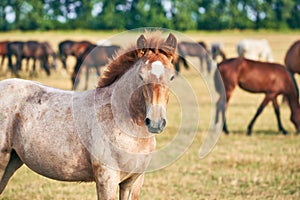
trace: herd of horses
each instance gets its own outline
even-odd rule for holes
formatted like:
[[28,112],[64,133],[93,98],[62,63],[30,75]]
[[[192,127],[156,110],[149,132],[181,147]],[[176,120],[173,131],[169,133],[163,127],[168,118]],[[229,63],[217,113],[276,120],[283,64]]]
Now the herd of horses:
[[[40,64],[40,68],[44,70],[48,76],[51,74],[51,69],[55,70],[57,66],[57,58],[60,58],[63,68],[67,70],[67,63],[66,61],[69,56],[75,56],[76,62],[71,77],[73,87],[75,90],[77,86],[80,79],[79,75],[81,67],[83,63],[87,66],[87,73],[91,67],[96,68],[97,74],[100,75],[99,68],[97,67],[106,65],[112,57],[121,47],[116,45],[104,46],[99,46],[92,43],[88,41],[80,41],[66,40],[59,43],[58,48],[58,53],[56,53],[48,42],[41,42],[33,40],[27,41],[4,41],[0,42],[0,55],[2,56],[1,65],[1,69],[3,68],[4,60],[7,56],[8,60],[8,68],[16,77],[20,77],[20,72],[22,69],[22,63],[23,59],[26,59],[26,70],[28,71],[30,67],[29,64],[29,60],[32,59],[33,63],[30,74],[33,75],[36,73],[36,60],[38,60]],[[85,74],[88,76],[88,73]],[[86,85],[87,88],[87,82]]]
[[[57,66],[57,58],[59,58],[62,64],[63,69],[67,70],[67,60],[69,56],[73,56],[76,60],[71,76],[72,88],[76,89],[81,78],[80,76],[83,66],[86,66],[85,90],[88,86],[88,82],[89,72],[91,68],[95,68],[97,75],[100,76],[100,67],[105,66],[121,47],[117,45],[111,45],[93,44],[92,42],[85,40],[81,41],[67,40],[61,41],[58,45],[58,53],[56,53],[48,42],[40,42],[32,40],[28,41],[4,41],[0,42],[0,56],[2,56],[1,65],[1,70],[3,67],[5,57],[8,57],[8,68],[16,77],[20,77],[20,72],[22,69],[22,60],[26,59],[27,62],[26,67],[27,72],[30,68],[28,60],[32,59],[33,63],[30,74],[32,75],[36,74],[36,60],[40,61],[40,68],[44,70],[49,76],[51,73],[51,69],[55,70]],[[179,72],[181,63],[183,63],[185,68],[190,68],[186,59],[187,56],[197,57],[200,62],[200,71],[205,71],[204,66],[205,64],[209,73],[212,69],[213,62],[212,64],[211,57],[214,61],[219,55],[223,59],[227,58],[223,50],[222,44],[218,43],[212,44],[211,51],[204,42],[195,43],[187,42],[180,42],[177,47],[178,51],[173,62],[177,75]],[[16,63],[12,63],[14,59]]]

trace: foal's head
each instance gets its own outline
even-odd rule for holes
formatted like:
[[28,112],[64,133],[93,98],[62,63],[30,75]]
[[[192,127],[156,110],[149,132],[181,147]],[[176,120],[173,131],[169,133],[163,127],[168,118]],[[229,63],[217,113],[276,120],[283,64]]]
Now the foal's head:
[[138,74],[139,78],[142,83],[141,90],[145,103],[145,109],[144,122],[149,132],[154,133],[158,133],[162,132],[166,125],[166,107],[169,97],[169,89],[168,85],[174,78],[174,71],[172,61],[177,44],[177,40],[173,34],[169,34],[168,38],[164,41],[160,43],[152,43],[146,39],[142,34],[137,41],[138,55],[141,59],[141,63]]

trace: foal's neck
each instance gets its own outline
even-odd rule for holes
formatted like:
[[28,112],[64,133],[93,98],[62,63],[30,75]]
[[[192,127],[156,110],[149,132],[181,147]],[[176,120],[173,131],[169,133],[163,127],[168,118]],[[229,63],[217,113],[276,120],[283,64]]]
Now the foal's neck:
[[113,84],[109,87],[112,87],[111,101],[111,105],[113,112],[118,113],[116,117],[117,117],[119,122],[121,121],[124,125],[127,123],[126,127],[129,129],[137,129],[139,133],[145,131],[148,133],[146,128],[144,124],[145,115],[146,111],[145,100],[143,95],[141,91],[141,82],[137,74],[138,67],[139,61],[138,61],[135,66],[130,69],[118,80]]

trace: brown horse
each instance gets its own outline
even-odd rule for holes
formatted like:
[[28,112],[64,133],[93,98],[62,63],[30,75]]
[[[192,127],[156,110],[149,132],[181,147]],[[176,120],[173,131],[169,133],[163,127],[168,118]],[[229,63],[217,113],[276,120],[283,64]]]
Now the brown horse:
[[288,70],[289,71],[294,82],[296,87],[297,95],[299,98],[299,92],[298,88],[294,75],[296,73],[300,74],[300,40],[299,40],[295,42],[294,42],[288,50],[285,57],[285,64]]
[[203,72],[204,70],[203,63],[205,59],[206,62],[207,70],[210,74],[211,68],[211,63],[207,47],[207,45],[203,42],[194,43],[190,42],[180,42],[178,45],[178,56],[174,63],[176,71],[179,72],[180,70],[180,62],[183,62],[185,68],[188,69],[189,67],[186,60],[186,56],[195,57],[199,58],[200,64],[200,71]]
[[[33,59],[32,73],[35,73],[36,67],[36,60],[39,59],[41,63],[40,63],[42,68],[44,68],[42,65],[44,61],[47,65],[47,69],[49,66],[49,71],[50,69],[50,68],[55,69],[56,69],[56,60],[57,56],[56,53],[48,42],[41,42],[33,41],[30,41],[26,42],[24,47],[26,48],[26,43],[29,45],[27,46],[32,45],[31,50],[28,51],[32,53],[24,53],[23,58],[27,59],[26,60],[26,67],[28,72],[29,66],[29,60],[32,59]],[[50,63],[48,59],[49,59],[51,55],[52,59],[51,65]],[[26,49],[27,51],[28,49],[28,48]],[[28,43],[33,43],[31,44]]]
[[37,41],[35,41],[31,40],[33,41],[28,41],[24,42],[24,44],[22,54],[22,58],[25,58],[27,61],[27,66],[28,64],[29,59],[33,59],[32,74],[36,72],[36,60],[39,60],[41,68],[44,69],[48,76],[50,75],[50,67],[48,57],[49,59],[48,48],[49,48],[48,43],[41,43]]
[[[18,41],[13,41],[15,42],[10,42],[7,44],[7,48],[9,64],[10,69],[12,70],[17,77],[19,77],[19,71],[21,70],[22,64],[22,59],[26,59],[28,64],[29,59],[33,59],[33,68],[32,73],[35,72],[36,64],[36,60],[40,61],[41,68],[45,70],[48,76],[50,75],[50,71],[48,57],[49,57],[47,49],[47,45],[43,43],[39,43],[38,41],[28,41],[24,42]],[[13,65],[12,60],[12,56],[15,55],[16,57],[16,65]]]
[[0,56],[2,56],[0,67],[0,71],[3,67],[4,62],[6,55],[7,57],[7,45],[9,41],[1,41],[0,44]]
[[60,42],[58,46],[59,50],[59,56],[63,64],[63,68],[66,69],[67,69],[66,60],[70,55],[75,57],[78,63],[78,60],[86,50],[87,49],[92,47],[93,45],[91,42],[87,41],[80,41],[66,40],[61,42]]
[[149,38],[142,35],[138,38],[136,44],[124,51],[110,63],[100,79],[96,89],[82,92],[65,91],[48,87],[35,82],[17,79],[8,79],[0,82],[0,195],[14,172],[24,164],[37,173],[50,178],[63,181],[78,181],[82,182],[91,181],[96,182],[98,199],[116,199],[117,188],[119,187],[119,199],[138,199],[143,182],[145,171],[155,151],[155,135],[163,131],[166,125],[166,108],[170,91],[169,85],[174,76],[172,61],[177,43],[174,35],[170,33],[166,40],[162,40],[157,34],[149,33]]
[[[250,123],[247,130],[247,134],[251,135],[253,125],[258,116],[260,115],[266,105],[271,101],[273,104],[278,124],[279,129],[283,134],[287,134],[287,131],[283,128],[280,117],[279,106],[277,102],[277,96],[281,94],[286,95],[288,99],[289,106],[291,110],[291,120],[295,126],[298,133],[300,130],[300,109],[294,84],[287,70],[282,65],[275,63],[271,63],[255,61],[242,58],[235,58],[226,60],[220,63],[218,67],[221,77],[223,81],[226,93],[221,95],[217,105],[216,124],[218,121],[219,112],[221,111],[224,123],[223,131],[228,134],[229,132],[227,128],[225,117],[225,110],[227,107],[232,93],[237,85],[246,91],[253,93],[265,93],[265,97],[258,109],[254,117]],[[220,77],[216,70],[215,77],[215,85],[220,85]],[[220,91],[220,88],[216,87],[216,91]],[[224,103],[224,99],[226,99],[226,104]]]
[[93,45],[89,47],[88,47],[82,55],[78,57],[71,79],[72,79],[73,89],[76,90],[80,80],[80,73],[85,65],[86,69],[85,89],[84,87],[85,91],[88,87],[89,72],[91,67],[95,68],[96,70],[97,75],[100,76],[100,69],[98,68],[105,66],[113,57],[120,48],[121,47],[116,45],[108,46],[101,46]]
[[45,49],[47,55],[52,57],[52,63],[50,65],[51,68],[56,69],[57,65],[56,61],[57,57],[57,54],[49,43],[46,41],[47,42],[42,42],[42,45],[44,45]]

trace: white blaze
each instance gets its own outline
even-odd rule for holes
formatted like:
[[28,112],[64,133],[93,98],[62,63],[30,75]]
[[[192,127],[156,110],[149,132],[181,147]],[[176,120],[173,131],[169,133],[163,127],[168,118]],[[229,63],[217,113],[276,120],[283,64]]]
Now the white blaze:
[[152,67],[151,72],[154,76],[155,74],[158,80],[159,78],[163,73],[164,75],[164,66],[160,61],[156,61],[152,63]]

